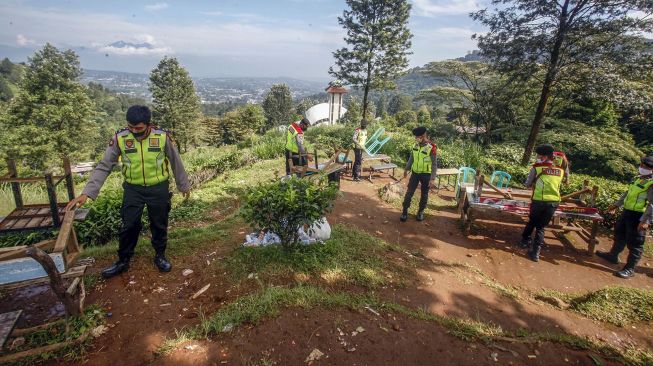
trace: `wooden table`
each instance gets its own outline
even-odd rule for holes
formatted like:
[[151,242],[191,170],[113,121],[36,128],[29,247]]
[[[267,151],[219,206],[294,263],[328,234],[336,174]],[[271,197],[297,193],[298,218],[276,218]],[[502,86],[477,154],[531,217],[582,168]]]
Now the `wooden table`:
[[439,190],[441,187],[441,181],[442,177],[446,177],[447,181],[444,187],[445,189],[450,188],[455,189],[457,181],[456,183],[455,179],[453,184],[451,184],[450,179],[453,176],[457,176],[459,172],[459,169],[453,168],[447,168],[445,169],[438,169],[436,172],[436,176],[438,180],[436,187]]
[[12,332],[23,310],[14,311],[0,314],[0,349],[4,348],[4,345],[9,336]]

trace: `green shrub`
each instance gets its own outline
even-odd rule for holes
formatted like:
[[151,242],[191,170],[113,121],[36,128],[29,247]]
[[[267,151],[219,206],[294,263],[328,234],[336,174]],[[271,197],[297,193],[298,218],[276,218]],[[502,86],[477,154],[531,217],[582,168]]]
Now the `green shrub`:
[[436,142],[438,146],[438,167],[447,168],[457,168],[461,166],[472,167],[478,172],[483,170],[485,166],[483,148],[478,144],[473,142],[462,140],[453,140],[453,141],[441,143]]
[[595,185],[599,188],[595,204],[597,208],[599,208],[600,213],[605,219],[603,223],[605,227],[612,227],[614,224],[617,216],[607,212],[607,208],[617,200],[628,189],[628,185],[620,182],[608,179],[581,174],[571,173],[568,186],[563,185],[561,191],[563,195],[575,192],[581,190],[585,180],[589,181],[591,186]]
[[277,131],[270,131],[262,136],[255,135],[250,141],[251,150],[254,157],[261,160],[268,160],[278,158],[284,155],[285,145],[285,134]]
[[614,128],[598,128],[586,125],[579,122],[568,120],[554,120],[547,123],[547,130],[540,134],[539,141],[553,144],[558,149],[564,151],[570,160],[572,169],[576,172],[618,180],[628,180],[632,178],[639,164],[639,160],[643,154],[635,145],[631,135]]
[[117,236],[121,226],[121,217],[120,210],[122,203],[122,190],[103,190],[97,199],[87,204],[85,207],[91,209],[85,221],[75,222],[75,229],[80,243],[91,246],[104,244]]
[[289,250],[296,247],[299,239],[298,230],[305,225],[311,225],[317,220],[324,216],[326,212],[331,210],[337,194],[337,187],[333,185],[321,185],[307,179],[299,179],[294,177],[283,181],[277,181],[250,188],[247,192],[245,202],[241,210],[242,217],[253,226],[255,230],[270,230],[279,235],[284,249]]
[[36,232],[24,232],[8,233],[0,235],[0,248],[34,244],[44,240],[48,240],[56,237],[57,231],[38,231]]
[[[308,129],[304,135],[306,142],[312,144],[315,149],[327,152],[333,152],[337,150],[346,150],[352,148],[353,143],[352,138],[354,131],[356,127],[352,125],[348,126],[341,124],[336,125],[322,125],[311,128]],[[374,133],[372,129],[368,127],[368,134]]]

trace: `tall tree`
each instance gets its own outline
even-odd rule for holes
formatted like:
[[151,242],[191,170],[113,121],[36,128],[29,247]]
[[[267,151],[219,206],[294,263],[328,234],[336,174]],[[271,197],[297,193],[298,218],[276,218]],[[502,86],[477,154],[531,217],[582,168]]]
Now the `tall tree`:
[[[498,70],[505,71],[527,78],[542,76],[540,95],[521,163],[528,164],[542,123],[547,113],[548,104],[554,88],[575,77],[577,68],[589,65],[596,65],[616,61],[636,64],[642,62],[642,58],[651,58],[642,51],[644,46],[639,33],[653,31],[653,3],[649,0],[558,0],[552,1],[530,0],[492,0],[492,11],[485,9],[472,14],[473,18],[489,28],[487,33],[478,37],[478,43],[484,57],[491,61]],[[636,13],[644,16],[635,17]]]
[[198,120],[200,116],[200,101],[189,73],[180,64],[176,58],[165,56],[151,72],[149,89],[153,97],[153,118],[155,123],[161,127],[168,129],[173,133],[182,150],[186,151],[189,145],[197,143],[200,136],[200,129],[198,125]]
[[77,55],[72,50],[62,51],[47,43],[29,59],[18,93],[9,103],[7,113],[3,115],[3,132],[0,136],[0,146],[4,154],[11,158],[19,159],[33,168],[42,169],[63,156],[69,156],[74,159],[88,158],[91,144],[96,126],[92,122],[93,104],[85,92],[85,87],[77,82],[82,73]]
[[343,80],[349,84],[363,89],[363,102],[362,115],[367,115],[369,91],[379,89],[392,89],[396,88],[395,80],[404,72],[408,65],[408,58],[412,35],[408,27],[409,12],[411,7],[407,0],[346,0],[349,10],[345,10],[342,17],[338,18],[339,23],[347,32],[345,42],[349,45],[334,52],[335,64],[328,71],[333,76]]
[[293,116],[292,105],[292,99],[289,87],[285,84],[277,84],[272,86],[269,92],[266,96],[263,102],[263,107],[266,119],[267,119],[266,129],[290,123]]
[[410,96],[403,94],[394,94],[391,98],[388,104],[388,108],[387,109],[390,114],[394,115],[402,111],[411,110],[413,109],[412,103],[412,99]]

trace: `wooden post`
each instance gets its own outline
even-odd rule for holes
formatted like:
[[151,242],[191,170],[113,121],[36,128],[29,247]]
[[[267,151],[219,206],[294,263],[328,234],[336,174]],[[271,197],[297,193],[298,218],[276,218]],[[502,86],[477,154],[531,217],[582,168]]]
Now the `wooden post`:
[[72,295],[67,292],[60,275],[52,258],[42,250],[34,246],[30,246],[26,251],[27,255],[39,263],[44,269],[50,279],[50,285],[53,291],[64,305],[67,315],[76,316],[80,314],[80,308],[76,305]]
[[70,160],[67,156],[63,159],[64,169],[64,173],[66,182],[66,186],[69,200],[73,200],[75,197],[74,188],[74,184],[73,180],[71,167]]
[[317,154],[317,150],[315,148],[314,150],[314,155],[315,169],[319,169],[318,158]]
[[60,227],[60,221],[57,202],[56,192],[53,180],[52,173],[49,172],[45,174],[46,187],[48,195],[53,224],[54,227]]
[[599,225],[598,221],[593,221],[590,236],[588,243],[588,253],[589,257],[594,255],[596,245],[598,241],[596,238],[596,236],[598,232]]
[[[17,208],[22,208],[24,204],[23,201],[20,187],[20,183],[16,182],[12,182],[11,185],[12,190],[16,207]],[[18,176],[15,161],[12,159],[7,159],[6,162],[9,175],[10,178],[17,178]]]

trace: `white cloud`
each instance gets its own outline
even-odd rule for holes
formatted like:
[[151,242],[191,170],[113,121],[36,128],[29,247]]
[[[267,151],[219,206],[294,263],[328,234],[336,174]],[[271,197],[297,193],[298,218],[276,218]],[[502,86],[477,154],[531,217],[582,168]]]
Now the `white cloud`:
[[171,54],[172,50],[166,47],[152,48],[130,46],[124,47],[115,47],[110,45],[98,48],[98,51],[108,54],[127,56],[132,56],[136,55],[140,56],[153,55],[161,56],[167,54]]
[[145,9],[149,11],[158,11],[163,10],[169,7],[169,5],[168,4],[164,2],[159,2],[161,3],[150,4],[145,6]]
[[412,0],[414,12],[417,16],[434,17],[440,15],[466,14],[474,11],[480,9],[480,7],[477,0]]
[[477,49],[477,42],[470,37],[475,33],[482,33],[466,27],[441,27],[439,28],[418,29],[414,31],[413,47],[414,53],[411,59],[411,65],[416,66],[421,66],[432,61],[455,58],[464,56],[468,52]]
[[27,37],[21,34],[18,34],[16,38],[16,44],[18,44],[20,46],[26,46],[31,45],[36,43],[35,40],[27,38]]

